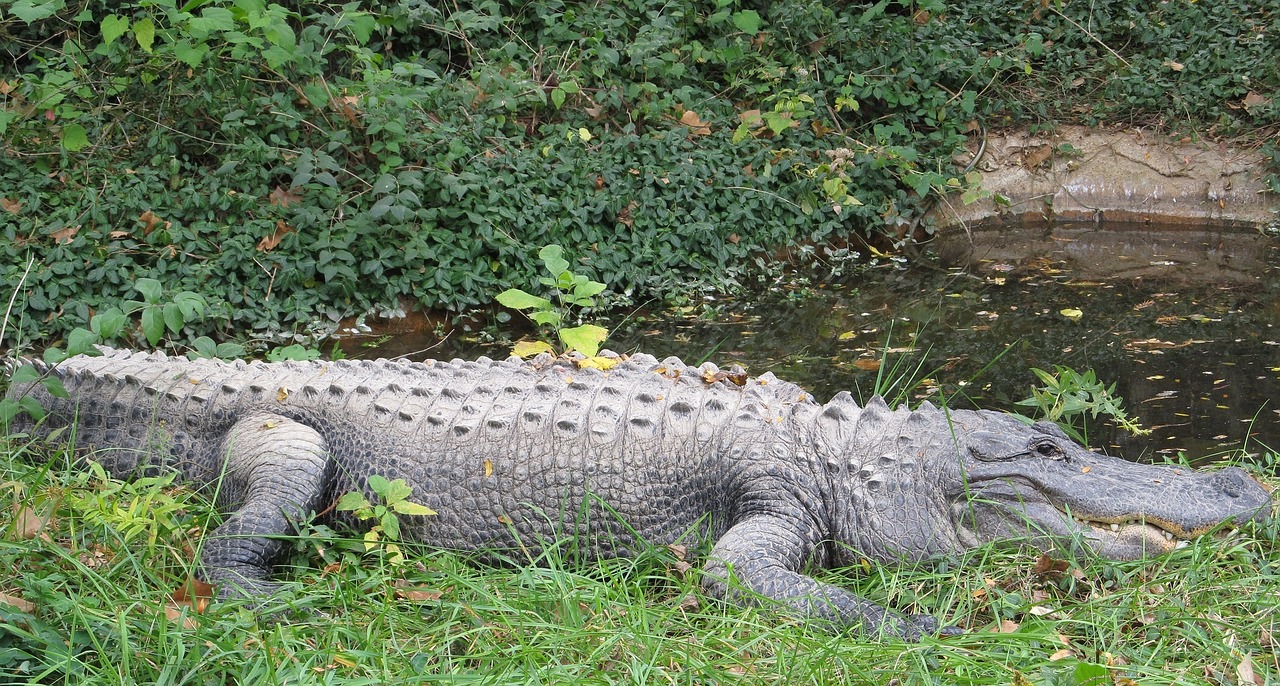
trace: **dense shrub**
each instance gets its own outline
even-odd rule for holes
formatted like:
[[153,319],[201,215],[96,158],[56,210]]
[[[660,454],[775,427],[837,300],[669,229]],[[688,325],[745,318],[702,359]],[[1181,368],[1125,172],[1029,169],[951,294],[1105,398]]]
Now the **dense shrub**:
[[143,276],[206,296],[218,315],[188,333],[221,327],[226,335],[322,330],[342,316],[412,305],[456,311],[484,304],[505,287],[532,283],[538,246],[559,242],[620,295],[668,298],[702,287],[729,288],[757,269],[756,256],[795,242],[838,242],[881,235],[897,240],[938,190],[964,183],[951,157],[980,124],[1122,119],[1236,134],[1276,123],[1278,102],[1244,98],[1277,91],[1277,11],[1260,3],[1111,3],[1044,7],[1010,0],[988,3],[649,2],[427,2],[268,3],[263,0],[214,0],[180,6],[174,1],[0,0],[0,39],[7,59],[0,77],[0,237],[0,287],[13,290],[29,264],[16,328],[28,337],[48,337],[84,322],[91,311],[130,296],[131,282]]

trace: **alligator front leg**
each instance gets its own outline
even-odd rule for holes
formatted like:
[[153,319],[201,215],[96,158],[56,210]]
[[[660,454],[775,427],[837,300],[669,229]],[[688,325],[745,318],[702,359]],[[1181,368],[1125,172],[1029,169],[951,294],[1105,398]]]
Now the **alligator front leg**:
[[[910,641],[938,631],[938,621],[926,615],[904,616],[858,596],[840,587],[818,581],[799,572],[812,550],[813,545],[793,523],[774,516],[756,516],[735,524],[715,545],[704,568],[703,586],[709,594],[741,604],[757,604],[760,596],[780,602],[804,619],[840,628],[857,628],[866,633],[891,635]],[[736,577],[738,587],[727,580]]]
[[317,509],[329,477],[329,451],[324,438],[312,428],[279,415],[261,413],[248,416],[234,424],[222,443],[220,454],[225,461],[225,473],[216,500],[220,508],[234,513],[205,540],[200,558],[200,577],[218,587],[219,598],[239,595],[260,596],[270,594],[279,585],[268,581],[273,565],[285,551],[288,543],[282,537],[291,532],[293,524]]

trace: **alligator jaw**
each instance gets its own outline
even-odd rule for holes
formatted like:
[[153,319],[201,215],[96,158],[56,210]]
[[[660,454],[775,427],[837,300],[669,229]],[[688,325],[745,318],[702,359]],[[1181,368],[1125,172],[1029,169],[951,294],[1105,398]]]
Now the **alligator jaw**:
[[[1091,541],[1094,548],[1105,555],[1106,551],[1118,545],[1139,548],[1163,554],[1189,545],[1189,540],[1178,536],[1173,532],[1147,520],[1135,519],[1108,522],[1071,516],[1072,522],[1078,527],[1078,533]],[[1063,517],[1070,516],[1064,512]]]

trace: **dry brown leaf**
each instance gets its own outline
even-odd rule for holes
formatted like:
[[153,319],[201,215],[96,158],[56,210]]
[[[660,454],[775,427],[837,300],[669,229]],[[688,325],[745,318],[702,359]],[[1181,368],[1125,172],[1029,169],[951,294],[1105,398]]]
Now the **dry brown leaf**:
[[1242,686],[1248,686],[1251,684],[1258,686],[1265,686],[1265,679],[1254,670],[1250,655],[1245,655],[1241,661],[1237,666],[1236,671],[1238,683]]
[[5,593],[0,593],[0,604],[7,604],[21,611],[29,613],[35,610],[34,604],[18,596],[12,595]]
[[339,112],[342,117],[352,124],[359,124],[358,96],[347,95],[330,99],[330,106],[335,110]]
[[690,135],[695,136],[703,136],[710,135],[712,131],[710,125],[700,119],[696,112],[691,110],[687,110],[681,115],[680,122],[690,129]]
[[92,548],[81,552],[76,558],[88,569],[99,569],[108,565],[111,561],[111,557],[107,549],[100,544],[94,544]]
[[22,207],[22,203],[19,201],[6,198],[0,198],[0,208],[12,214],[18,214]]
[[282,220],[277,220],[276,226],[276,230],[272,235],[262,238],[257,245],[257,250],[261,252],[269,252],[278,246],[284,236],[296,230]]
[[1264,106],[1270,102],[1270,99],[1263,96],[1251,90],[1244,98],[1242,102],[1245,109],[1251,113],[1253,108]]
[[996,633],[1015,633],[1020,627],[1019,623],[1012,621],[1014,620],[1005,619],[1000,621],[999,626],[991,628],[991,632]]
[[691,592],[683,596],[679,604],[680,609],[687,612],[697,610],[700,606],[700,602],[696,594]]
[[44,514],[39,514],[26,505],[19,505],[15,503],[13,507],[14,517],[14,524],[12,528],[15,537],[25,540],[32,539],[41,534],[52,523],[52,512]]
[[629,228],[630,228],[634,225],[633,211],[638,207],[638,203],[632,199],[616,216],[616,222],[623,224]]
[[1172,60],[1167,60],[1163,62],[1163,65],[1175,72],[1181,72],[1185,68],[1183,64]]
[[142,222],[144,227],[144,235],[149,235],[158,225],[163,224],[163,228],[167,229],[171,228],[172,223],[161,219],[150,210],[139,216],[138,221]]
[[1072,656],[1073,652],[1070,648],[1064,648],[1055,652],[1048,657],[1049,661],[1058,661]]
[[286,190],[277,185],[271,192],[268,197],[268,204],[274,206],[283,207],[287,207],[298,204],[302,201],[302,197],[300,193],[296,193],[294,188]]
[[1025,149],[1022,154],[1022,160],[1023,166],[1027,169],[1034,169],[1039,167],[1051,158],[1053,154],[1053,148],[1048,145],[1042,145],[1037,147]]
[[397,579],[393,584],[394,590],[394,594],[397,599],[415,602],[427,602],[439,600],[442,596],[442,592],[438,591],[430,590],[424,587],[412,585],[406,580],[402,579]]
[[853,366],[857,369],[865,371],[875,371],[881,369],[882,361],[878,358],[860,358],[853,361]]
[[[203,613],[207,608],[213,596],[213,585],[195,578],[191,578],[171,594],[171,607],[179,610],[183,607],[189,607],[197,614]],[[174,619],[176,615],[170,615],[170,619]],[[165,611],[168,615],[168,606]]]
[[59,244],[70,243],[74,238],[80,229],[80,225],[63,228],[50,234],[54,241]]
[[180,606],[172,603],[165,604],[164,610],[166,618],[171,622],[179,622],[182,629],[194,629],[198,626],[195,620],[190,613],[185,612],[187,606]]

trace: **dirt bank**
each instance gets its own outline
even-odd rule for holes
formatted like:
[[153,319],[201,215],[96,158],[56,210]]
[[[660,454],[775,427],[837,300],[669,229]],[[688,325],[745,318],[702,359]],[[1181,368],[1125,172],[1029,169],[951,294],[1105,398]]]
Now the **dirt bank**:
[[[963,206],[958,195],[936,206],[932,214],[937,225],[949,228],[1067,221],[1114,222],[1259,227],[1279,222],[1280,195],[1268,192],[1261,179],[1264,174],[1264,158],[1255,151],[1221,144],[1180,141],[1138,129],[1099,129],[1071,126],[1044,133],[1011,132],[989,133],[975,169],[982,174],[982,187],[1008,200],[1008,206],[997,203],[994,197]],[[975,140],[972,153],[977,154],[979,147]]]

